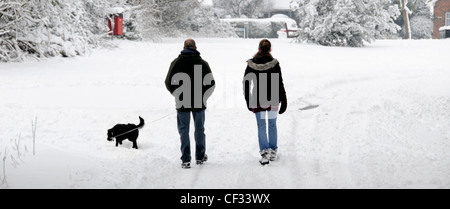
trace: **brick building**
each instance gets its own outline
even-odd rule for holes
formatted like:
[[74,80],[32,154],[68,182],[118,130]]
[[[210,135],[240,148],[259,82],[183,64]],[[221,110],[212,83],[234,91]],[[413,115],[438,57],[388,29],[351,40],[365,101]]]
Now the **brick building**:
[[450,0],[432,0],[431,2],[435,3],[434,4],[434,33],[433,38],[435,39],[439,39],[440,37],[440,33],[439,29],[442,27],[446,26],[450,26]]

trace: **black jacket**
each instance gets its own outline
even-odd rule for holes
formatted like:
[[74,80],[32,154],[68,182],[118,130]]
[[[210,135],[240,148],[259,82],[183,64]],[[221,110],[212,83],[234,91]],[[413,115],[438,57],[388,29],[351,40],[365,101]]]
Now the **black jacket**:
[[[256,57],[247,61],[248,65],[245,72],[243,84],[244,86],[244,94],[247,104],[247,108],[252,111],[256,113],[257,112],[268,110],[278,110],[279,104],[281,102],[286,102],[287,100],[286,93],[283,81],[280,64],[276,59],[269,57]],[[278,86],[274,86],[273,81],[278,80]],[[261,98],[261,95],[265,96],[267,98]],[[278,98],[276,102],[274,98]],[[253,86],[253,88],[249,87]],[[266,88],[262,88],[265,86]]]
[[[200,57],[200,53],[194,48],[187,48],[182,51],[178,58],[177,58],[172,62],[165,81],[166,88],[175,97],[177,104],[177,110],[184,112],[194,111],[195,112],[205,110],[207,107],[206,101],[212,94],[215,88],[215,81],[210,68],[209,64]],[[190,83],[190,89],[184,78],[188,78]],[[201,65],[201,73],[196,74],[195,71],[200,69]],[[176,75],[183,75],[180,77],[176,77]],[[190,96],[188,99],[185,95]]]

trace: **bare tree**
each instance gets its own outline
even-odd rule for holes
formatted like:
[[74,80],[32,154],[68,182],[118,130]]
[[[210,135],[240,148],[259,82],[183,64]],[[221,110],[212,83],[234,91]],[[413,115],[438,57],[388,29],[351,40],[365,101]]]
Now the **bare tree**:
[[246,3],[246,0],[234,0],[230,1],[231,5],[230,3],[230,8],[233,10],[234,14],[237,14],[239,18],[240,17],[242,16],[242,10],[244,6],[244,3]]
[[14,142],[15,148],[17,152],[17,155],[20,159],[21,154],[20,152],[20,148],[21,134],[18,135],[20,136],[16,139],[14,139]]
[[273,7],[273,1],[269,0],[247,0],[247,3],[243,9],[244,13],[248,15],[248,17],[255,17],[262,13],[262,12],[266,11],[270,8]]
[[[411,25],[410,21],[410,17],[413,13],[415,10],[417,5],[420,0],[415,0],[411,8],[408,7],[409,0],[398,0],[399,2],[399,4],[400,10],[403,16],[405,31],[405,38],[408,39],[412,39]],[[429,0],[428,2],[430,2]]]

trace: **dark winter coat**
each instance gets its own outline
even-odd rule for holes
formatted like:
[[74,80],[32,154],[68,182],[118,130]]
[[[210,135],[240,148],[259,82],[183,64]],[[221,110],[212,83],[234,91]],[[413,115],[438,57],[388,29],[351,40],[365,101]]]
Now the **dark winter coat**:
[[[247,61],[248,65],[245,72],[243,84],[244,86],[244,93],[247,104],[247,108],[251,111],[255,113],[268,110],[277,111],[280,103],[282,103],[282,107],[280,111],[281,115],[286,110],[287,106],[287,98],[282,76],[281,69],[279,62],[275,59],[271,57],[263,56],[256,56],[256,57]],[[277,97],[279,101],[269,102],[271,103],[265,102],[263,105],[260,96],[262,84],[261,82],[267,83],[267,95],[266,100],[271,100],[272,96]],[[271,75],[278,75],[278,91],[274,93],[279,95],[272,95],[272,90],[276,90],[272,83],[272,78],[277,78]],[[264,75],[266,79],[261,79],[261,75]],[[249,74],[253,75],[255,76],[249,76]],[[253,86],[253,88],[249,87]]]
[[[208,63],[201,58],[200,53],[196,49],[192,48],[185,48],[178,57],[172,62],[166,78],[165,83],[167,90],[178,99],[180,99],[176,101],[185,101],[185,93],[180,94],[180,90],[183,85],[183,79],[176,82],[174,76],[180,73],[182,73],[189,76],[190,82],[191,84],[190,91],[191,99],[190,97],[191,104],[186,106],[177,103],[177,110],[183,112],[187,112],[191,111],[198,112],[206,109],[206,101],[210,97],[214,90],[215,86],[215,81],[212,75],[212,72]],[[195,68],[201,66],[201,78],[195,79]],[[199,99],[195,104],[196,95],[201,97],[205,102],[201,102],[200,107],[198,104]],[[201,92],[195,92],[196,85],[197,87],[201,86]],[[173,84],[179,82],[178,85]]]

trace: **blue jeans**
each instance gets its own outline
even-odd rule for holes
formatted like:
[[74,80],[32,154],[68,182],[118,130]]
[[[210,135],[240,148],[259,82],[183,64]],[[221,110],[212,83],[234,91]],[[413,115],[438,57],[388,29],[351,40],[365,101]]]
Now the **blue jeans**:
[[[255,113],[257,121],[258,131],[258,137],[259,141],[260,151],[271,148],[271,149],[276,150],[278,149],[277,142],[277,124],[276,124],[278,113],[277,111],[264,111],[256,113]],[[268,120],[268,135],[267,132],[267,125],[266,120]]]
[[191,160],[191,153],[189,132],[190,128],[190,118],[192,113],[194,120],[195,131],[196,151],[196,160],[201,160],[204,158],[206,150],[206,142],[205,138],[206,138],[204,125],[205,123],[205,110],[198,112],[182,112],[178,111],[177,118],[178,130],[180,135],[181,143],[181,149],[182,155],[181,159],[183,163],[190,162]]

